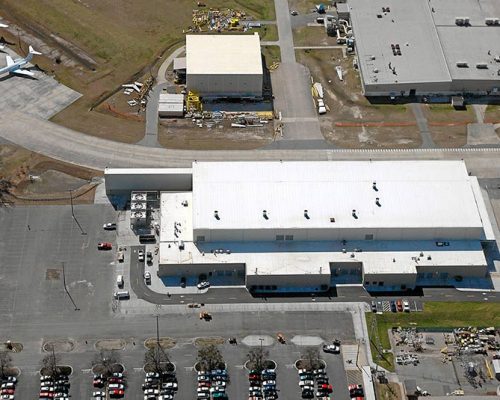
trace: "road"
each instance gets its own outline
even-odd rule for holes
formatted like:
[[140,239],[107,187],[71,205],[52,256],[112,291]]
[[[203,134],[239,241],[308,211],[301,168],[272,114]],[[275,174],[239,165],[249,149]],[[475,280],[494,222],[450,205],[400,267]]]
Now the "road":
[[237,151],[217,151],[176,150],[160,148],[149,148],[137,145],[115,142],[84,134],[26,114],[18,113],[5,113],[0,116],[0,137],[11,143],[62,161],[99,170],[109,167],[189,167],[194,160],[217,161],[305,160],[329,161],[334,160],[399,160],[430,159],[463,159],[472,174],[482,178],[496,178],[498,174],[500,148],[421,149],[405,150],[354,150],[340,149],[290,150],[286,149]]

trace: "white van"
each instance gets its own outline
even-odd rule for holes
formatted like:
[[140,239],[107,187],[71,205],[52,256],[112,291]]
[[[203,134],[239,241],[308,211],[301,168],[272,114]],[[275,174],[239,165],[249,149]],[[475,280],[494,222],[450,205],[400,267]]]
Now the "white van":
[[118,288],[123,288],[124,284],[124,280],[123,275],[119,275],[118,274],[117,279],[116,281]]
[[114,293],[114,298],[119,300],[123,299],[127,299],[131,297],[130,296],[129,291],[117,291],[115,292]]

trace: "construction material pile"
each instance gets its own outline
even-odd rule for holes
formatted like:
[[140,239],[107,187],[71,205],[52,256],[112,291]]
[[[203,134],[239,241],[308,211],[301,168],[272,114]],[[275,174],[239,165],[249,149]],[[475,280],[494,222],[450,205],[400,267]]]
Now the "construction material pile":
[[496,339],[496,331],[494,327],[489,328],[479,329],[475,327],[469,327],[467,328],[459,328],[454,330],[454,334],[459,353],[468,353],[485,354],[487,349],[494,350],[498,348],[499,344]]
[[187,28],[187,29],[184,33],[208,32],[213,31],[217,32],[230,31],[240,31],[245,28],[239,23],[240,19],[244,18],[246,15],[244,11],[231,9],[224,9],[222,10],[209,8],[211,9],[193,9],[192,18],[193,25]]

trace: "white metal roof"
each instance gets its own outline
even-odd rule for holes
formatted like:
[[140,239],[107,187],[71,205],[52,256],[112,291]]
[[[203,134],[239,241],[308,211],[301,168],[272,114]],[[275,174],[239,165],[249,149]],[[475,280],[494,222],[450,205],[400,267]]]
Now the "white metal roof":
[[[467,227],[482,228],[482,222],[466,167],[462,161],[359,161],[342,162],[198,162],[193,164],[193,229],[220,229],[361,228],[426,228]],[[219,220],[214,217],[214,210],[218,210]],[[268,219],[263,218],[263,210],[267,211]],[[304,217],[304,210],[308,210],[309,219]],[[352,215],[352,210],[356,210],[357,220]],[[377,191],[372,187],[375,180]],[[380,207],[375,203],[378,196]],[[335,217],[335,224],[329,220]]]
[[[496,0],[415,0],[411,1],[391,0],[348,0],[349,6],[363,78],[367,84],[399,83],[450,82],[454,80],[471,80],[500,81],[500,64],[493,59],[500,54],[500,26],[486,26],[485,19],[493,17],[500,18],[500,2]],[[457,17],[467,17],[470,21],[470,26],[459,26],[454,22]],[[393,55],[391,44],[400,44],[401,56]],[[476,63],[488,63],[488,69],[476,69]],[[468,62],[469,68],[456,67],[457,62]],[[389,8],[390,12],[385,12],[381,9]],[[394,66],[396,74],[391,71]]]
[[260,45],[260,39],[258,34],[252,35],[186,35],[186,66],[188,75],[199,74],[257,74],[261,75],[263,72]]

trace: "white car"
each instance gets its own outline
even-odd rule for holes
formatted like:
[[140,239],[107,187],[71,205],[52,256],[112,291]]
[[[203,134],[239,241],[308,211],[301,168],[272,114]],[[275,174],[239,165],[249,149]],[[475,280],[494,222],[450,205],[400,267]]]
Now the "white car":
[[403,300],[403,311],[406,312],[410,312],[410,305],[408,300]]
[[149,271],[145,271],[144,276],[145,283],[149,285],[150,283],[151,285],[151,273]]
[[108,230],[115,230],[117,226],[116,223],[106,223],[103,225],[103,229]]
[[263,382],[263,386],[271,386],[276,385],[276,381],[274,380],[268,380]]
[[207,281],[203,281],[199,283],[198,282],[197,288],[200,290],[205,289],[210,287],[210,283]]
[[209,387],[198,387],[197,389],[197,393],[201,393],[206,392],[208,393],[210,389]]
[[166,389],[177,390],[178,388],[178,384],[174,382],[167,382],[162,384],[162,388]]
[[15,396],[11,394],[12,395],[5,394],[3,395],[1,395],[0,399],[5,400],[14,400],[15,398]]
[[302,380],[299,382],[299,386],[303,387],[306,386],[312,386],[314,385],[314,381],[310,380]]
[[138,261],[143,262],[144,260],[144,252],[143,250],[139,250],[138,253]]
[[326,113],[327,112],[326,107],[324,103],[323,99],[318,99],[317,101],[318,109],[318,113],[321,115]]
[[323,347],[323,351],[326,353],[339,354],[340,352],[340,346],[334,344],[330,344],[328,345],[324,345]]
[[113,383],[111,384],[109,384],[108,387],[109,390],[124,390],[125,388],[123,384]]
[[96,391],[92,393],[92,396],[95,397],[104,397],[106,396],[105,392],[101,391]]
[[157,389],[152,388],[144,390],[144,394],[147,395],[157,395],[159,394],[159,390]]

